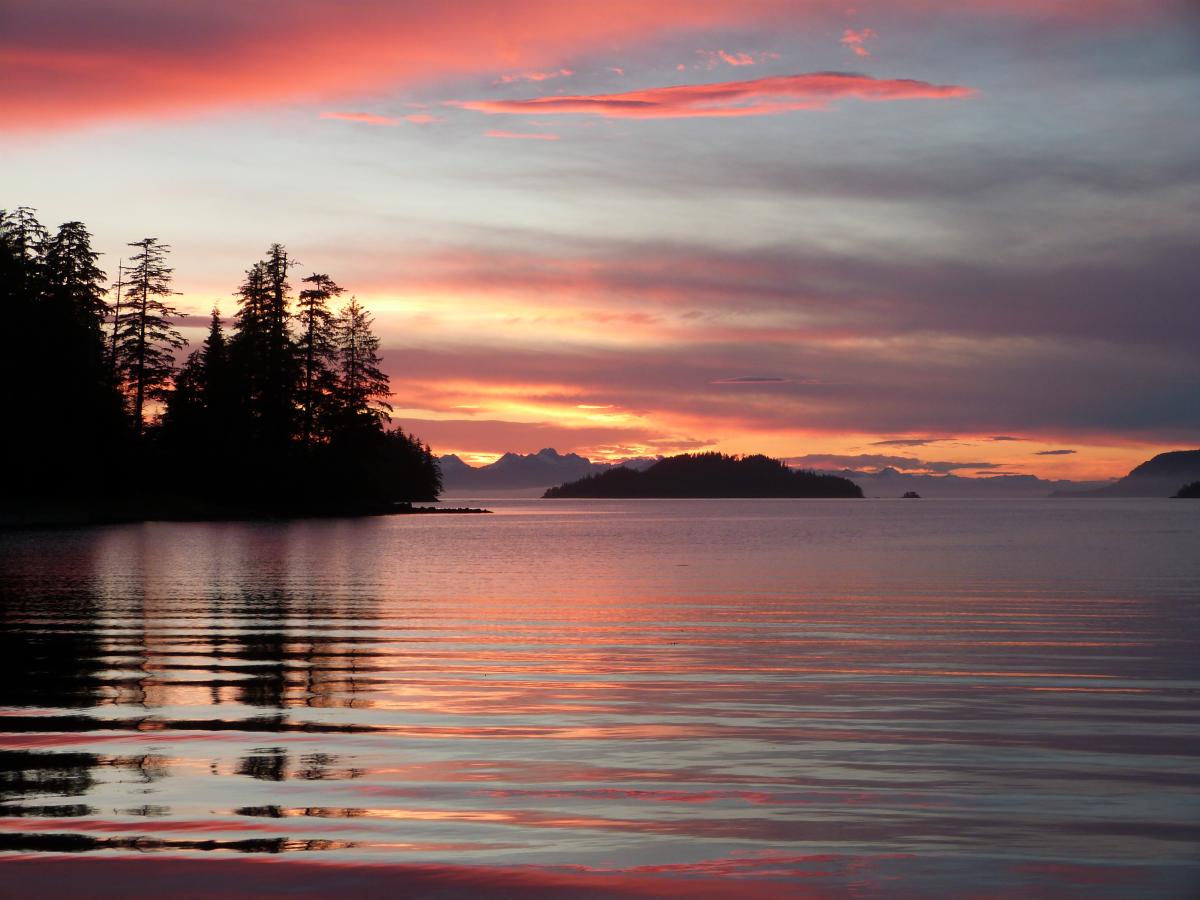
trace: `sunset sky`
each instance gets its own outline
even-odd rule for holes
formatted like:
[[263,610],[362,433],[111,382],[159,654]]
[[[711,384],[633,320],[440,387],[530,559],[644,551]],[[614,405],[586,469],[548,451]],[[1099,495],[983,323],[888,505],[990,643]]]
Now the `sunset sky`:
[[1200,446],[1200,10],[1185,0],[849,0],[421,2],[2,0],[0,21],[0,206],[32,205],[47,226],[77,218],[89,225],[111,275],[128,242],[151,234],[172,245],[179,305],[188,314],[233,313],[232,289],[272,240],[285,243],[305,273],[328,272],[375,313],[399,425],[472,462],[549,446],[605,458],[707,449],[767,453],[820,467],[897,468],[968,475],[1019,471],[1056,479],[1112,477],[1159,451]]

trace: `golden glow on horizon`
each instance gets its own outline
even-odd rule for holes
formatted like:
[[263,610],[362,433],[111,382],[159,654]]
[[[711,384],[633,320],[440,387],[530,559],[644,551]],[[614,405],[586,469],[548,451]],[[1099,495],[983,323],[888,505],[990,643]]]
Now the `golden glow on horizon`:
[[[787,459],[825,454],[834,457],[892,457],[914,461],[814,462],[818,468],[878,470],[888,464],[904,472],[944,472],[947,468],[923,469],[917,461],[990,463],[992,467],[953,469],[957,475],[1026,474],[1049,480],[1099,480],[1118,477],[1167,447],[1136,440],[1028,433],[1017,441],[994,441],[991,434],[962,435],[904,447],[903,440],[922,441],[927,435],[851,433],[782,425],[771,429],[719,414],[699,414],[638,402],[638,409],[597,396],[596,387],[564,381],[515,381],[502,376],[413,378],[394,357],[410,347],[449,342],[451,346],[474,334],[515,347],[570,346],[660,347],[688,335],[693,339],[755,335],[767,341],[800,341],[812,346],[865,349],[881,359],[906,360],[934,345],[953,356],[982,352],[980,343],[946,335],[918,341],[910,337],[881,337],[831,332],[817,326],[799,331],[771,326],[771,315],[761,312],[723,318],[741,320],[733,329],[701,317],[665,322],[662,317],[634,316],[614,329],[597,329],[595,319],[612,311],[561,306],[545,299],[523,300],[516,289],[494,292],[356,292],[373,314],[385,347],[385,367],[392,374],[394,421],[421,437],[439,422],[479,421],[478,438],[431,442],[437,455],[454,453],[475,467],[493,462],[505,452],[534,452],[545,445],[600,461],[711,450],[733,453],[761,453]],[[534,437],[521,447],[488,437],[493,422],[557,429],[555,438]],[[207,298],[191,302],[181,297],[180,308],[202,317],[211,307],[211,289],[187,293]],[[744,411],[771,410],[772,397],[747,392],[738,398]],[[1022,339],[993,339],[983,343],[983,352],[1001,354]],[[744,389],[711,381],[696,390]],[[189,336],[195,343],[203,339],[203,329],[196,325]],[[596,440],[595,427],[612,432],[608,440]],[[398,337],[404,345],[387,353]]]

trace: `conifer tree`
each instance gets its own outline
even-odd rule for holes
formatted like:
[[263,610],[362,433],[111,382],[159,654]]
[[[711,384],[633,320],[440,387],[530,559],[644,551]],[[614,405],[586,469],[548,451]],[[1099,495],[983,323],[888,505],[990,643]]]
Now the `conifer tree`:
[[209,331],[201,349],[205,384],[208,406],[213,407],[228,403],[229,379],[228,349],[218,308],[215,305],[211,312]]
[[44,375],[44,388],[50,396],[73,396],[77,401],[76,428],[88,432],[99,441],[111,441],[119,427],[119,399],[113,387],[105,362],[104,320],[107,310],[104,298],[106,274],[97,266],[99,254],[91,248],[91,234],[80,221],[63,223],[54,235],[46,240],[43,268],[43,294],[39,316],[43,323],[44,341],[49,351],[46,358],[57,360]]
[[109,370],[109,377],[110,383],[115,389],[119,390],[121,386],[121,373],[119,367],[118,340],[119,336],[119,327],[123,310],[124,271],[123,258],[118,262],[118,274],[108,290],[114,299],[108,305],[106,318],[111,323],[108,330],[107,343],[105,355]]
[[189,452],[195,449],[195,439],[204,435],[206,422],[206,389],[203,356],[202,350],[198,349],[191,352],[174,376],[172,388],[166,397],[162,423],[162,433],[164,441],[173,448],[184,447]]
[[165,399],[175,368],[173,351],[185,346],[186,342],[170,321],[180,315],[165,299],[174,293],[170,288],[173,270],[166,265],[166,253],[171,249],[156,238],[148,237],[128,245],[139,250],[132,258],[128,273],[126,305],[118,321],[117,349],[118,367],[123,374],[131,395],[133,425],[138,434],[143,430],[146,401]]
[[72,221],[60,226],[56,234],[45,241],[44,278],[47,299],[70,307],[74,318],[82,329],[95,336],[98,345],[102,339],[103,322],[107,312],[104,296],[106,275],[97,265],[99,254],[91,248],[91,236],[82,222]]
[[284,247],[276,243],[269,248],[267,257],[250,268],[238,292],[239,310],[236,317],[236,330],[229,347],[230,363],[243,394],[240,404],[241,428],[254,443],[270,447],[269,453],[276,457],[285,452],[294,434],[297,370],[295,349],[288,327],[289,320],[290,288],[286,275],[290,264]]
[[235,404],[235,393],[231,370],[229,345],[226,340],[218,308],[214,307],[211,313],[209,330],[201,349],[202,370],[205,413],[205,423],[210,433],[208,444],[215,446],[232,446],[239,437],[235,432],[234,408]]
[[330,418],[331,405],[336,389],[335,368],[337,360],[333,316],[328,307],[329,300],[344,292],[328,275],[314,273],[302,280],[309,287],[301,291],[298,297],[296,318],[299,329],[297,349],[300,367],[299,400],[301,411],[301,442],[307,448],[319,437],[320,425]]
[[40,292],[42,268],[49,233],[36,218],[36,210],[29,207],[19,207],[10,213],[0,209],[0,229],[3,233],[3,240],[9,251],[8,271],[5,278],[9,292],[21,297],[28,303],[32,303]]
[[29,438],[19,444],[8,440],[0,441],[0,458],[7,473],[25,472],[28,461],[37,458],[36,436],[40,436],[44,398],[36,398],[30,386],[39,385],[39,376],[47,358],[40,343],[46,333],[39,319],[42,278],[42,261],[46,231],[38,222],[33,209],[20,207],[12,211],[0,210],[0,300],[3,304],[0,315],[0,402],[3,406],[7,431]]
[[162,441],[172,454],[192,464],[210,465],[219,458],[225,448],[236,442],[236,436],[231,433],[231,400],[226,343],[218,309],[214,308],[207,337],[200,348],[190,354],[174,379],[174,387],[167,397],[162,423]]
[[[0,402],[15,440],[3,442],[13,471],[20,472],[28,487],[42,492],[80,494],[94,488],[94,471],[106,469],[114,457],[123,427],[118,397],[112,389],[103,359],[104,274],[97,265],[98,253],[91,248],[91,236],[81,222],[65,222],[52,237],[37,221],[32,210],[24,207],[11,214],[0,214],[0,293],[5,301],[6,324],[0,344]],[[63,403],[70,403],[71,415],[64,415]],[[79,466],[80,455],[88,461],[88,466]]]
[[373,317],[352,297],[339,314],[335,322],[335,332],[339,358],[338,393],[341,406],[341,418],[347,427],[368,424],[379,430],[392,408],[385,400],[390,394],[388,378],[379,367],[379,339],[372,333]]

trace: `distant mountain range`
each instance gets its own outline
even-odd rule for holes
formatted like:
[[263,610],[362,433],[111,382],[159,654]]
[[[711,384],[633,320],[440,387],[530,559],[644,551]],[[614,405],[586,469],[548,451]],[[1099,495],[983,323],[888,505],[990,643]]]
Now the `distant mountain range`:
[[439,457],[443,478],[445,496],[539,496],[548,488],[609,470],[619,465],[637,469],[647,468],[656,462],[657,458],[634,458],[614,463],[597,463],[575,453],[561,454],[552,448],[545,448],[533,454],[506,453],[492,464],[473,468],[456,455],[450,454]]
[[1200,450],[1179,450],[1159,454],[1131,470],[1129,474],[1113,483],[1089,490],[1056,491],[1054,496],[1061,497],[1172,497],[1185,485],[1200,480]]
[[866,497],[900,497],[908,491],[914,491],[924,498],[951,498],[974,499],[999,498],[1042,498],[1057,492],[1082,491],[1107,486],[1110,482],[1079,482],[1063,480],[1045,480],[1032,475],[1007,474],[975,477],[958,476],[953,474],[937,475],[903,473],[889,467],[876,472],[855,471],[850,469],[828,472],[852,480],[861,487]]
[[[1171,497],[1185,484],[1200,480],[1200,450],[1165,452],[1142,464],[1118,481],[1090,481],[1048,480],[1029,475],[995,475],[974,477],[904,473],[889,467],[874,473],[849,469],[821,473],[847,478],[859,486],[867,497],[899,497],[911,490],[926,498],[1008,498],[1069,497]],[[643,470],[655,464],[659,458],[635,458],[618,462],[594,462],[575,453],[561,454],[549,447],[532,454],[506,453],[492,464],[473,468],[453,453],[439,457],[444,483],[443,496],[512,496],[535,497],[551,488],[620,466]]]

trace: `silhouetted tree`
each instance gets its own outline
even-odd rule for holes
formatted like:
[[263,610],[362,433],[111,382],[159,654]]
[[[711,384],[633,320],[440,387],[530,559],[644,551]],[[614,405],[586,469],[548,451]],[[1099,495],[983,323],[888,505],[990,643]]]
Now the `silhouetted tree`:
[[338,389],[343,427],[359,426],[368,423],[379,429],[392,408],[385,400],[390,394],[388,378],[379,367],[379,339],[372,333],[373,317],[352,297],[337,316],[335,323],[335,333],[339,360]]
[[43,333],[38,317],[43,249],[46,233],[30,208],[22,207],[12,211],[0,210],[0,302],[4,303],[0,315],[0,396],[6,421],[6,431],[26,439],[18,443],[10,440],[0,441],[4,472],[11,473],[3,483],[16,487],[26,476],[26,466],[39,455],[39,400],[28,386],[37,384],[41,369],[47,362],[41,348],[30,343]]
[[174,378],[174,388],[168,395],[162,422],[162,441],[169,451],[190,465],[210,465],[237,436],[231,433],[232,390],[229,380],[227,347],[218,309],[214,308],[207,337],[200,348],[190,354]]
[[285,454],[294,432],[297,370],[295,348],[288,328],[290,291],[287,275],[289,264],[285,250],[278,244],[272,244],[266,258],[251,267],[237,293],[239,307],[229,353],[232,376],[243,388],[240,404],[240,426],[247,439],[276,462]]
[[271,440],[285,445],[292,433],[296,381],[295,348],[288,329],[290,297],[290,284],[288,280],[289,258],[282,244],[274,243],[269,247],[263,266],[267,295],[266,314],[267,336],[267,363],[271,377],[266,380],[264,400],[264,424]]
[[[0,331],[0,382],[7,431],[17,438],[2,442],[14,492],[77,493],[93,490],[90,480],[112,460],[123,429],[119,402],[107,376],[103,348],[104,274],[99,268],[87,229],[79,222],[64,223],[52,237],[37,221],[32,209],[22,207],[11,214],[0,212],[0,297],[4,304],[4,326]],[[90,461],[87,467],[77,465],[81,453]]]
[[97,265],[99,254],[92,249],[90,234],[82,222],[72,221],[62,224],[54,236],[45,240],[44,275],[48,298],[70,309],[80,328],[94,336],[96,345],[102,345],[102,330],[107,308],[104,298],[106,275]]
[[0,209],[0,224],[10,256],[5,278],[13,294],[22,296],[31,301],[37,296],[48,233],[36,218],[36,210],[29,207],[19,207],[11,213]]
[[306,447],[313,443],[320,424],[332,418],[332,404],[337,386],[335,372],[337,360],[333,316],[328,307],[329,301],[344,292],[328,275],[315,273],[303,279],[304,283],[311,286],[301,291],[298,298],[296,318],[300,333],[297,342],[297,351],[300,362],[299,398],[301,410],[301,442]]
[[126,307],[118,321],[117,354],[119,369],[123,374],[131,394],[133,425],[139,434],[144,427],[144,411],[146,400],[164,400],[176,368],[173,352],[185,346],[186,342],[170,322],[180,314],[164,300],[174,294],[170,287],[173,270],[166,265],[166,254],[170,248],[156,238],[148,237],[128,245],[139,250],[132,258],[128,274]]
[[56,361],[45,373],[41,388],[49,396],[64,396],[73,398],[75,414],[69,421],[59,417],[51,430],[57,443],[68,444],[72,433],[90,439],[92,454],[97,461],[115,451],[122,431],[120,399],[112,383],[105,358],[104,320],[107,310],[104,298],[106,275],[97,264],[99,254],[92,249],[90,234],[82,223],[73,221],[64,223],[46,242],[43,269],[43,333],[37,341],[45,347],[47,358]]
[[188,453],[195,448],[195,440],[206,436],[207,416],[204,364],[202,350],[198,349],[191,352],[174,376],[173,389],[167,394],[162,420],[162,439],[174,447],[184,447]]
[[225,429],[230,423],[233,389],[230,379],[229,351],[218,308],[214,306],[211,315],[209,330],[201,349],[204,378],[205,403],[211,417],[210,427]]
[[28,427],[21,423],[37,404],[31,392],[22,387],[29,381],[29,367],[37,364],[35,353],[31,352],[30,339],[41,332],[37,307],[41,296],[44,254],[47,237],[46,229],[39,223],[32,208],[20,207],[12,211],[0,210],[0,298],[4,304],[0,328],[0,371],[3,376],[3,397],[6,402],[6,417],[15,428]]
[[123,258],[118,263],[118,273],[109,290],[113,297],[112,303],[108,306],[106,319],[112,324],[109,324],[106,351],[106,359],[109,369],[109,380],[114,389],[119,389],[121,382],[121,374],[119,366],[119,358],[118,345],[122,307],[124,283],[124,273]]

